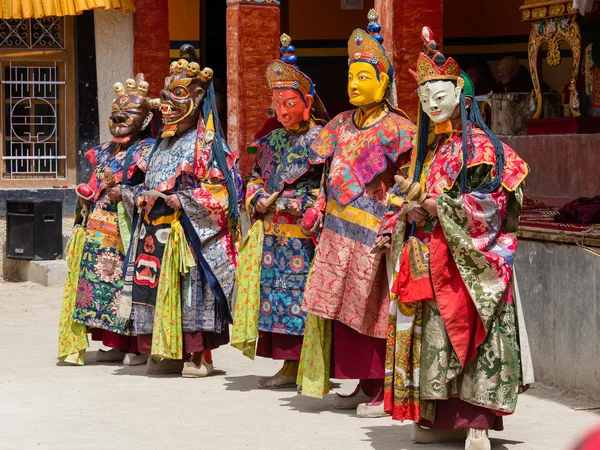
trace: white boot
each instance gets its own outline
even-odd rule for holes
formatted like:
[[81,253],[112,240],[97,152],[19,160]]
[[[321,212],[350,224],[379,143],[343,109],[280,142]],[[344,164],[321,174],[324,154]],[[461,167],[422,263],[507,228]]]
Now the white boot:
[[201,357],[200,365],[197,365],[191,361],[185,362],[183,368],[182,376],[185,378],[201,378],[210,376],[214,371],[214,367],[212,363],[207,363],[203,354]]
[[119,362],[123,361],[125,354],[124,352],[118,349],[113,348],[107,351],[101,349],[97,351],[96,356],[96,362]]
[[491,444],[488,437],[488,430],[473,429],[469,429],[467,437],[465,443],[465,450],[491,450]]
[[149,355],[145,354],[127,353],[123,359],[123,364],[127,366],[134,366],[146,364],[148,360],[149,356]]
[[382,384],[378,392],[369,402],[363,403],[358,405],[357,410],[357,417],[362,418],[381,418],[389,416],[384,412],[384,399],[383,386]]
[[179,360],[162,359],[154,356],[152,356],[147,360],[146,371],[147,374],[175,374],[177,373],[181,374],[183,367],[183,361]]
[[360,383],[353,392],[349,395],[343,395],[337,394],[334,398],[333,405],[335,409],[342,410],[348,410],[357,409],[359,405],[365,403],[369,402],[371,398],[363,392]]

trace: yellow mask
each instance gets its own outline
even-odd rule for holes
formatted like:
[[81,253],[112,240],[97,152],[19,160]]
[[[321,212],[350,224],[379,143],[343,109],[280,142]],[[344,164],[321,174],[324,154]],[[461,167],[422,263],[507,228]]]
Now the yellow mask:
[[376,70],[371,64],[364,62],[355,62],[350,65],[348,73],[348,93],[351,104],[355,106],[362,106],[377,103],[382,101],[386,92],[389,82],[389,76],[385,73],[381,73],[378,80]]

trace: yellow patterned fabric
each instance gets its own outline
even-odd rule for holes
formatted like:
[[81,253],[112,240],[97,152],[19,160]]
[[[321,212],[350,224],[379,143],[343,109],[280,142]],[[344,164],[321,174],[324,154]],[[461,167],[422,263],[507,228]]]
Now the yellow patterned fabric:
[[65,16],[81,14],[83,11],[97,8],[110,9],[118,9],[124,12],[135,12],[134,0],[0,0],[0,18],[5,19],[21,19],[40,18],[52,16]]
[[183,358],[183,340],[181,302],[181,276],[187,274],[195,265],[194,257],[187,243],[180,220],[176,219],[173,223],[165,247],[158,287],[153,331],[151,355],[163,358],[178,360]]
[[259,335],[258,326],[260,311],[260,286],[264,232],[264,224],[263,220],[257,220],[250,229],[241,247],[239,254],[239,260],[237,272],[238,292],[235,308],[235,314],[232,332],[231,345],[241,351],[247,357],[253,360],[255,357],[257,340]]
[[59,328],[59,335],[58,356],[59,360],[73,364],[84,365],[84,359],[85,351],[89,345],[85,325],[73,321],[73,313],[75,306],[79,277],[80,264],[85,240],[86,228],[79,226],[73,230],[73,234],[66,249],[66,258],[68,271],[64,289]]
[[329,392],[330,386],[330,369],[331,357],[332,325],[331,320],[325,319],[312,314],[307,314],[304,339],[302,348],[302,352],[298,371],[297,384],[302,387],[302,395],[315,398],[321,398]]

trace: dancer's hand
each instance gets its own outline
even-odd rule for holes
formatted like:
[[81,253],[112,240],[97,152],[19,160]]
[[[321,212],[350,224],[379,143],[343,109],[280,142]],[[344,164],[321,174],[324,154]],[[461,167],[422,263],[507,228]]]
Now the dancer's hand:
[[406,222],[411,223],[413,222],[418,223],[422,222],[426,220],[428,216],[428,212],[422,206],[415,203],[410,208],[406,213]]
[[432,217],[437,217],[438,215],[436,203],[437,195],[435,194],[428,194],[426,200],[421,203],[421,207]]
[[89,208],[90,204],[91,206],[92,200],[90,199],[85,199],[81,197],[78,197],[79,205],[83,207],[83,206],[87,206]]
[[371,251],[371,254],[375,254],[379,252],[384,252],[391,248],[391,239],[390,235],[387,234],[378,236]]
[[106,190],[109,198],[112,203],[116,203],[122,200],[121,191],[120,187],[118,186],[111,186],[113,187],[108,187]]
[[172,194],[168,196],[167,196],[165,200],[166,204],[170,207],[176,210],[178,210],[182,208],[181,203],[177,195],[178,194]]
[[300,207],[297,202],[291,202],[288,208],[288,213],[293,216],[296,217],[301,217],[302,215],[302,213]]
[[267,198],[260,198],[256,204],[255,208],[257,212],[261,214],[265,214],[267,212],[269,207],[267,205]]

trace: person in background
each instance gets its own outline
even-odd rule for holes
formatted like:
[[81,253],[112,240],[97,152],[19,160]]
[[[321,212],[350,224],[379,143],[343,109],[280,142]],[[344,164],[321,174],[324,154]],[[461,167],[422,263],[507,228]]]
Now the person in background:
[[526,67],[522,65],[516,57],[512,56],[507,56],[501,60],[496,71],[498,79],[502,86],[503,91],[507,93],[520,92],[531,92],[533,89],[533,85],[530,72]]
[[486,95],[492,92],[502,92],[502,87],[496,80],[486,60],[482,58],[476,58],[468,64],[466,71],[467,75],[471,78],[476,92],[479,95]]

